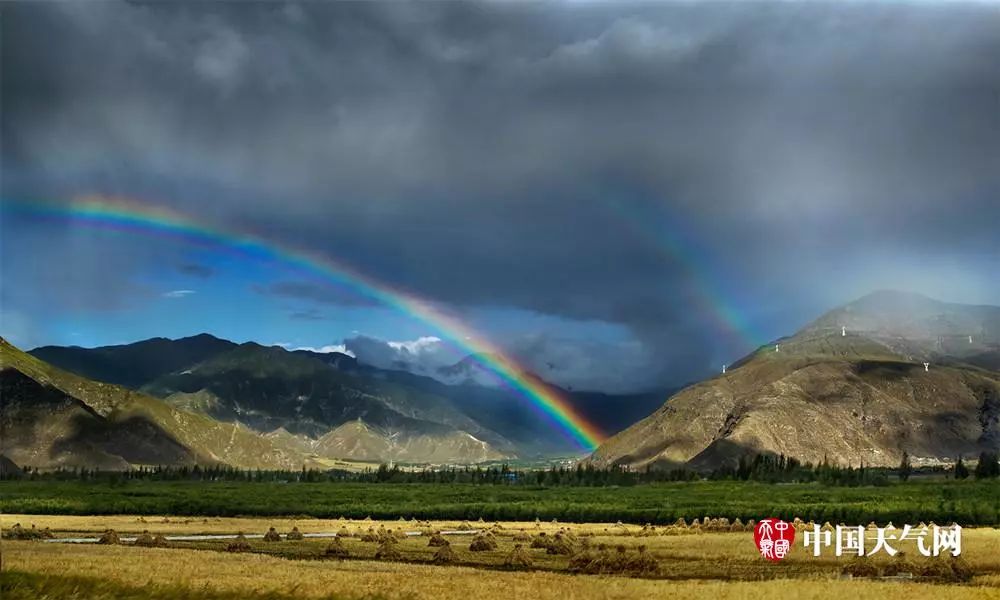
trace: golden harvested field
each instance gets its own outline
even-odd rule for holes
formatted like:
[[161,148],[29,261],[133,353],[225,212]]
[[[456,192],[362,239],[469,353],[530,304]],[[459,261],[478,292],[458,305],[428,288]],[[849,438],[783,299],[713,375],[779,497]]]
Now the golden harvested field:
[[[448,537],[457,562],[441,566],[432,564],[436,548],[428,546],[429,536],[410,537],[397,542],[401,562],[373,560],[379,544],[354,537],[342,541],[350,557],[341,561],[324,556],[330,539],[270,542],[251,538],[249,553],[224,552],[229,541],[172,542],[170,548],[144,548],[121,545],[72,544],[5,540],[3,546],[4,570],[55,579],[76,577],[106,582],[117,590],[132,590],[134,597],[154,596],[150,590],[169,589],[177,597],[202,597],[230,593],[243,597],[365,598],[370,597],[429,599],[532,598],[574,599],[674,597],[681,598],[824,598],[848,595],[853,598],[1000,598],[1000,530],[967,528],[963,533],[963,560],[973,574],[971,581],[959,584],[920,578],[911,581],[843,580],[839,576],[848,559],[833,559],[832,551],[816,559],[797,542],[788,558],[774,565],[757,556],[750,532],[683,533],[668,527],[642,533],[642,527],[607,524],[406,522],[386,522],[297,519],[219,519],[5,515],[0,522],[5,529],[18,522],[25,526],[49,527],[57,537],[95,535],[111,527],[122,537],[148,530],[153,534],[263,533],[273,526],[284,535],[294,526],[304,533],[335,532],[345,528],[357,535],[369,529],[446,530],[464,527],[492,529],[498,548],[484,552],[470,552],[471,535]],[[593,549],[604,543],[613,554],[620,545],[633,557],[641,544],[660,566],[656,573],[639,576],[570,574],[570,556],[547,554],[545,549],[527,549],[532,567],[514,571],[503,569],[504,559],[513,551],[515,533],[553,536],[563,527]],[[882,556],[868,560],[884,566],[893,560]],[[912,548],[905,548],[908,559],[919,554]]]

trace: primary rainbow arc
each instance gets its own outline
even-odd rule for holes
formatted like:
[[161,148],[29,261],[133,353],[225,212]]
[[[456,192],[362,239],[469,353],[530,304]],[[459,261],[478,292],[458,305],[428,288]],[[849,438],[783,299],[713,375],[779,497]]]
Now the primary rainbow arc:
[[542,382],[525,374],[525,370],[508,357],[497,347],[465,324],[435,308],[431,303],[359,272],[346,263],[253,234],[236,232],[209,225],[181,213],[152,206],[130,198],[91,195],[74,199],[70,203],[4,200],[4,207],[36,216],[70,220],[75,223],[134,232],[162,235],[239,252],[257,259],[279,261],[351,289],[384,305],[396,309],[433,328],[450,343],[468,353],[480,364],[498,377],[505,385],[530,401],[532,406],[558,428],[583,450],[593,450],[603,439],[601,431],[579,414],[556,390]]

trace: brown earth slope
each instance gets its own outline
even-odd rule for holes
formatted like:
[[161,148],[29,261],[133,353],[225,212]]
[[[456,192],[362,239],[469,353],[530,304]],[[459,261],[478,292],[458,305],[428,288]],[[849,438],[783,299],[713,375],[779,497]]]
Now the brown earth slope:
[[0,338],[0,452],[19,465],[46,468],[75,466],[108,469],[120,469],[136,465],[225,464],[247,468],[302,468],[304,457],[276,446],[269,440],[241,426],[217,422],[205,416],[178,410],[155,398],[115,385],[96,382],[62,371],[21,351]]
[[405,425],[413,422],[423,425],[420,429],[376,427],[357,421],[333,429],[318,439],[294,435],[280,428],[266,435],[238,421],[223,422],[205,413],[205,408],[218,400],[208,393],[175,395],[161,399],[117,385],[93,381],[57,368],[18,349],[0,338],[0,452],[18,465],[42,468],[81,467],[118,470],[140,465],[226,464],[242,468],[281,469],[324,468],[341,459],[370,462],[395,461],[418,463],[468,463],[503,459],[506,455],[467,432],[436,423],[424,423],[403,417],[397,420]]
[[[916,459],[949,460],[1000,446],[1000,373],[977,366],[975,358],[996,350],[998,308],[948,305],[919,297],[880,292],[829,313],[794,336],[758,350],[722,375],[682,390],[652,415],[603,443],[591,457],[595,464],[687,466],[703,469],[736,462],[741,455],[763,452],[781,453],[814,463],[826,459],[840,464],[897,465],[904,451]],[[946,353],[948,347],[964,340],[963,352]],[[906,315],[906,305],[919,304],[919,314]]]

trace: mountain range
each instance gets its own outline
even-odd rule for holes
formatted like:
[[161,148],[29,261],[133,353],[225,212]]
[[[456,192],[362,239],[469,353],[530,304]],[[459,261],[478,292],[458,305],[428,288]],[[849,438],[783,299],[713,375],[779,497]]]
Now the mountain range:
[[944,303],[920,295],[882,290],[830,311],[791,336],[776,340],[731,365],[724,373],[680,391],[648,417],[605,441],[589,459],[598,466],[614,465],[709,468],[736,463],[741,456],[760,453],[780,454],[815,463],[825,460],[844,465],[896,466],[905,452],[916,461],[941,462],[1000,448],[1000,307]]
[[[0,454],[19,465],[116,468],[156,464],[226,464],[248,468],[352,467],[386,461],[436,465],[569,456],[580,451],[524,399],[493,381],[474,356],[465,359],[434,377],[366,365],[347,355],[232,342],[205,334],[174,340],[156,338],[131,344],[93,348],[45,346],[26,353],[0,342]],[[941,462],[1000,448],[1000,307],[944,303],[914,294],[880,291],[829,311],[791,336],[777,339],[733,363],[723,373],[680,390],[627,396],[560,390],[530,373],[520,374],[563,395],[579,414],[613,434],[587,460],[598,466],[717,468],[750,454],[777,453],[816,463],[824,460],[841,464],[896,465],[905,452],[917,462]]]
[[[25,354],[4,341],[2,378],[4,402],[0,422],[5,433],[0,451],[18,464],[45,467],[71,465],[119,468],[125,465],[219,463],[256,468],[332,467],[348,464],[392,461],[419,464],[473,463],[578,453],[578,449],[537,416],[526,400],[501,387],[477,383],[468,358],[455,367],[471,374],[455,385],[408,372],[373,368],[341,353],[321,353],[248,343],[238,344],[205,334],[174,340],[155,338],[131,344],[93,348],[45,346]],[[653,410],[666,394],[619,396],[562,392],[596,421],[620,429]]]

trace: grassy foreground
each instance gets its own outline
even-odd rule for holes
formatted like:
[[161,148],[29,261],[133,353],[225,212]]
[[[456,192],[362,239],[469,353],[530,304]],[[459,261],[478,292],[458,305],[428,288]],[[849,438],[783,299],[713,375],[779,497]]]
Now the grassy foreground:
[[551,487],[451,484],[414,484],[173,482],[135,481],[120,483],[17,481],[0,482],[0,512],[13,513],[99,515],[117,514],[215,516],[306,515],[321,518],[337,517],[386,519],[407,518],[430,519],[546,520],[557,519],[564,522],[621,522],[668,524],[681,517],[691,520],[709,515],[749,520],[772,516],[809,520],[853,523],[884,522],[954,521],[964,525],[1000,525],[1000,481],[937,481],[913,481],[878,487],[832,487],[815,484],[776,484],[718,481],[653,484],[619,488]]

